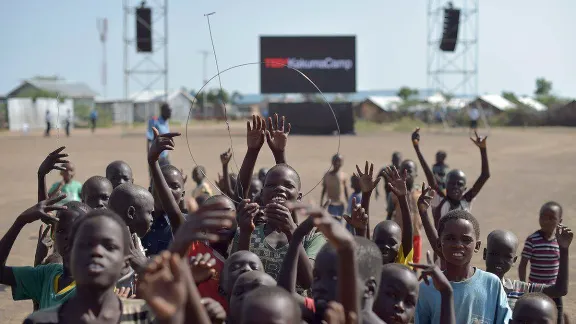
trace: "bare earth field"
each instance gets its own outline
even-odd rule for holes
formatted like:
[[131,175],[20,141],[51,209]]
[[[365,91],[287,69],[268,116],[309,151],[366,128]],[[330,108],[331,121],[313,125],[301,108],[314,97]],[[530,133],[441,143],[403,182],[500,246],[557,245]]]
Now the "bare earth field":
[[[548,200],[556,200],[564,206],[564,222],[572,228],[576,228],[576,201],[574,193],[576,166],[575,129],[493,129],[488,139],[488,151],[492,176],[473,205],[473,212],[480,222],[482,238],[495,229],[502,228],[514,231],[521,241],[538,227],[537,217],[540,206]],[[36,170],[46,154],[61,145],[65,145],[72,161],[77,165],[77,180],[82,181],[93,175],[104,175],[106,165],[113,160],[125,160],[133,167],[137,184],[148,186],[143,129],[132,130],[123,137],[121,129],[110,129],[91,134],[85,130],[76,130],[70,138],[54,135],[47,139],[36,133],[25,136],[7,133],[0,135],[0,144],[5,157],[0,166],[2,185],[0,189],[0,233],[4,233],[20,212],[36,202]],[[405,158],[416,159],[410,140],[410,134],[383,130],[354,136],[332,137],[290,136],[287,160],[299,173],[303,180],[303,193],[311,191],[304,200],[319,202],[320,188],[313,189],[321,180],[324,172],[328,169],[331,156],[338,150],[344,155],[344,170],[351,174],[355,164],[363,164],[366,159],[375,163],[378,169],[388,162],[393,151],[401,151]],[[236,158],[231,164],[233,172],[237,172],[246,149],[243,124],[233,123],[229,137],[224,124],[190,126],[187,136],[177,139],[177,150],[171,154],[172,163],[182,168],[188,175],[196,164],[205,166],[211,179],[215,179],[221,170],[219,155],[232,144]],[[480,173],[480,153],[468,138],[466,131],[432,132],[422,131],[421,147],[431,163],[437,149],[448,151],[448,165],[464,170],[469,178],[469,187]],[[13,248],[7,264],[15,266],[32,265],[39,224],[34,224],[24,228]],[[19,323],[32,309],[31,301],[13,302],[9,287],[0,286],[0,323]],[[384,218],[385,203],[382,198],[371,204],[371,225]],[[569,295],[564,300],[565,310],[572,315],[576,309],[576,281],[571,280]],[[265,143],[256,168],[270,166],[274,160]],[[575,253],[570,257],[572,277],[576,275]],[[481,252],[474,257],[474,264],[483,268]],[[50,184],[60,179],[54,170],[47,179]],[[517,278],[517,268],[512,268],[510,275]],[[426,179],[420,169],[419,181]],[[192,189],[191,179],[187,185],[187,191]],[[187,146],[188,140],[192,158]]]

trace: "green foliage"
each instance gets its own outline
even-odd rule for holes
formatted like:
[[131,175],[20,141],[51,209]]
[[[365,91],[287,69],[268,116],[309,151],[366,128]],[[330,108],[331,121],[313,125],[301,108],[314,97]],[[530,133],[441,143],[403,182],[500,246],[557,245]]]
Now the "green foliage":
[[512,92],[503,91],[501,95],[502,95],[502,97],[513,103],[517,105],[522,105],[522,104],[518,99],[516,95]]
[[[41,98],[57,98],[58,94],[57,93],[44,90],[31,87],[25,87],[20,91],[15,94],[14,97],[19,98],[30,98],[35,101],[36,99]],[[60,97],[61,100],[65,99],[64,97]]]
[[540,96],[548,96],[551,94],[552,90],[552,82],[545,79],[546,78],[539,77],[541,78],[536,79],[536,84],[535,95]]
[[418,91],[417,89],[414,89],[404,86],[402,87],[401,87],[397,93],[397,96],[401,98],[405,101],[409,100],[410,99],[415,96],[417,96],[419,92]]

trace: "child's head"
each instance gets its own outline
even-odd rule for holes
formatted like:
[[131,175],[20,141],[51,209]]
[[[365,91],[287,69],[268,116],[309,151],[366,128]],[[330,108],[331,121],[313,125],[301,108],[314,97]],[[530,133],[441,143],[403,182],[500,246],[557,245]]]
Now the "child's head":
[[110,163],[106,168],[106,178],[112,183],[113,189],[120,185],[124,183],[132,183],[134,182],[132,169],[126,162],[118,160]]
[[[327,305],[331,301],[336,300],[338,283],[337,271],[338,257],[336,250],[329,244],[325,244],[318,253],[314,266],[313,273],[312,294],[317,311],[322,313]],[[355,255],[357,262],[359,276],[357,278],[358,295],[363,302],[376,296],[380,282],[382,265],[382,258],[378,247],[371,241],[362,237],[354,236],[356,244]]]
[[436,154],[436,163],[440,164],[444,164],[447,156],[447,153],[445,151],[441,150],[438,150]]
[[71,201],[64,205],[68,209],[58,211],[57,215],[58,221],[54,228],[54,235],[55,249],[62,257],[63,264],[65,268],[69,268],[70,253],[72,246],[71,232],[74,223],[77,219],[86,215],[91,209],[89,206],[84,203],[75,201]]
[[256,197],[260,194],[263,187],[263,183],[256,177],[254,177],[251,179],[251,183],[248,197],[251,201],[255,201]]
[[360,180],[358,176],[356,175],[352,175],[350,180],[351,186],[355,193],[357,193],[361,191]]
[[383,266],[381,283],[376,300],[373,306],[373,310],[376,315],[386,323],[409,323],[414,317],[416,304],[418,299],[419,287],[419,282],[414,272],[406,266],[395,263],[390,263]]
[[536,292],[525,294],[519,298],[515,305],[513,312],[512,319],[509,323],[513,324],[537,323],[540,324],[556,324],[558,319],[558,311],[555,302],[545,294]]
[[81,218],[74,224],[71,235],[72,239],[71,266],[72,275],[78,288],[90,289],[92,291],[103,291],[114,287],[121,275],[123,268],[128,266],[131,239],[125,223],[120,216],[110,210],[102,209],[89,212],[86,216]]
[[258,172],[258,179],[263,183],[265,183],[266,174],[268,173],[269,169],[267,168],[261,168]]
[[332,158],[332,165],[333,171],[339,171],[342,166],[343,162],[343,156],[339,154],[335,154]]
[[202,206],[206,200],[210,198],[210,196],[206,194],[202,194],[195,198],[196,202],[198,205],[198,207]]
[[541,207],[539,215],[539,221],[541,229],[543,232],[549,235],[553,234],[555,232],[556,228],[562,221],[562,209],[560,205],[556,202],[551,201],[546,203]]
[[106,208],[108,205],[109,199],[113,189],[112,183],[106,178],[101,176],[94,176],[86,180],[83,185],[81,189],[81,197],[82,201],[92,208]]
[[75,166],[74,164],[69,162],[62,165],[65,170],[60,171],[60,173],[66,183],[72,180],[75,175]]
[[230,299],[230,318],[233,323],[238,323],[241,318],[241,313],[246,295],[250,292],[262,286],[276,286],[276,281],[269,275],[262,271],[251,271],[240,275],[237,279],[233,287]]
[[238,278],[241,274],[251,271],[264,271],[263,265],[259,257],[250,251],[245,250],[241,250],[230,255],[228,259],[225,260],[220,279],[220,285],[227,298],[230,298],[232,289]]
[[264,206],[272,202],[283,204],[287,201],[297,201],[300,197],[301,182],[298,173],[290,166],[286,164],[277,164],[269,170],[266,177],[262,194],[262,201]]
[[[168,164],[161,167],[161,171],[164,178],[176,202],[180,204],[183,199],[185,194],[184,185],[184,179],[182,173],[173,165]],[[162,205],[158,194],[153,185],[153,190],[152,190],[155,202],[155,206],[157,210],[162,210]]]
[[397,257],[402,240],[402,232],[400,226],[395,222],[391,220],[386,220],[377,224],[374,229],[373,233],[373,237],[374,243],[378,246],[383,260],[383,264],[393,263]]
[[415,178],[417,177],[417,167],[414,161],[410,160],[404,160],[401,164],[399,170],[400,175],[402,176],[406,173],[406,185],[408,189],[411,189],[414,185]]
[[163,103],[161,106],[161,117],[165,120],[166,120],[170,119],[172,113],[172,109],[170,107],[167,103]]
[[152,213],[154,210],[154,200],[151,194],[145,188],[129,183],[125,183],[115,188],[112,192],[109,202],[109,208],[122,217],[132,233],[136,233],[139,237],[143,237],[150,229],[152,221]]
[[193,169],[192,174],[192,179],[198,184],[200,184],[206,177],[206,171],[204,167],[202,166],[197,166]]
[[394,166],[398,169],[399,169],[401,161],[402,161],[402,154],[399,152],[394,152],[392,155],[391,161],[393,166]]
[[494,230],[488,235],[487,240],[486,247],[484,250],[484,259],[486,262],[486,271],[494,274],[501,278],[508,272],[517,259],[517,255],[518,239],[514,233],[506,230]]
[[448,266],[452,265],[457,266],[463,266],[469,264],[473,254],[479,251],[481,245],[480,236],[480,229],[478,221],[472,214],[464,210],[452,210],[440,218],[438,226],[439,248]]
[[459,170],[451,170],[446,176],[446,193],[447,197],[453,201],[460,201],[465,193],[466,187],[466,176],[463,171]]
[[241,323],[252,324],[280,323],[287,324],[299,324],[302,322],[301,317],[301,309],[296,301],[286,290],[279,287],[266,287],[258,288],[250,292],[247,296],[241,311]]
[[[230,227],[225,227],[217,231],[217,233],[221,238],[219,242],[210,243],[210,246],[222,253],[227,250],[228,245],[233,238],[237,228],[237,222],[235,217]],[[237,211],[234,202],[228,197],[224,195],[217,195],[209,198],[205,201],[203,205],[206,206],[213,204],[223,204],[227,207],[222,211]]]

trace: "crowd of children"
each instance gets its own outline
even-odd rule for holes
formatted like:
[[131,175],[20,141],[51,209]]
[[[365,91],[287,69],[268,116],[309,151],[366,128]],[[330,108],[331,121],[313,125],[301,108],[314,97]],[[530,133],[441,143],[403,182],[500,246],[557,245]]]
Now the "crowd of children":
[[[190,175],[197,186],[186,196],[186,175],[167,160],[167,152],[176,149],[174,138],[181,135],[153,128],[149,138],[147,159],[150,169],[151,187],[136,186],[130,165],[122,161],[114,161],[83,183],[75,181],[75,168],[62,147],[48,154],[38,169],[38,199],[34,205],[19,215],[0,241],[0,283],[11,287],[13,300],[33,300],[35,310],[23,323],[231,323],[318,323],[341,324],[364,323],[568,323],[560,299],[568,293],[569,249],[574,233],[562,223],[562,208],[557,202],[544,203],[539,214],[540,228],[526,239],[521,255],[518,281],[505,277],[517,259],[518,239],[512,232],[499,229],[488,234],[484,250],[485,270],[470,265],[473,255],[482,249],[482,236],[478,222],[471,212],[472,204],[490,176],[486,137],[471,138],[481,153],[482,173],[469,190],[464,171],[447,168],[447,153],[439,150],[431,170],[419,149],[421,138],[418,128],[410,137],[428,185],[417,183],[418,165],[395,151],[391,165],[374,174],[374,164],[359,165],[350,179],[342,170],[344,158],[338,154],[332,157],[332,169],[324,176],[320,207],[301,203],[302,178],[287,162],[286,151],[291,125],[276,115],[266,120],[254,115],[247,127],[247,152],[237,175],[229,172],[230,150],[221,155],[222,173],[214,189],[206,179],[206,168],[197,165]],[[42,221],[34,262],[32,266],[14,267],[6,265],[12,247],[24,225]],[[388,207],[386,220],[370,225],[370,202],[373,192],[378,199],[381,179]],[[255,164],[266,142],[277,164],[254,173]],[[44,177],[52,170],[59,170],[63,180],[48,188]],[[422,256],[422,243],[424,234],[433,249]]]

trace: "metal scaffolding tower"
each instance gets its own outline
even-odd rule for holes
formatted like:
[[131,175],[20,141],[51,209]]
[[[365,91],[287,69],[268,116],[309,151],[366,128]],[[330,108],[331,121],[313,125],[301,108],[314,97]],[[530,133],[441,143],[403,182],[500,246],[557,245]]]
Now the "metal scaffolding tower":
[[449,2],[445,0],[428,0],[427,37],[427,80],[428,88],[444,94],[459,97],[474,97],[478,95],[478,32],[479,0],[460,0],[452,1],[455,8],[461,9],[459,30],[455,52],[444,52],[439,49],[442,36],[444,19],[444,10]]
[[[156,90],[155,86],[163,81],[163,87],[165,99],[167,101],[168,90],[168,0],[152,0],[148,2],[137,0],[123,0],[124,21],[123,25],[124,53],[124,61],[123,65],[124,79],[124,99],[129,100],[141,93],[148,91]],[[136,25],[137,19],[136,10],[144,6],[152,10],[151,23],[148,27],[151,31],[152,43],[152,52],[148,53],[137,52]],[[128,123],[132,122],[131,115]],[[150,112],[146,111],[147,118]],[[134,88],[131,83],[135,83]]]

